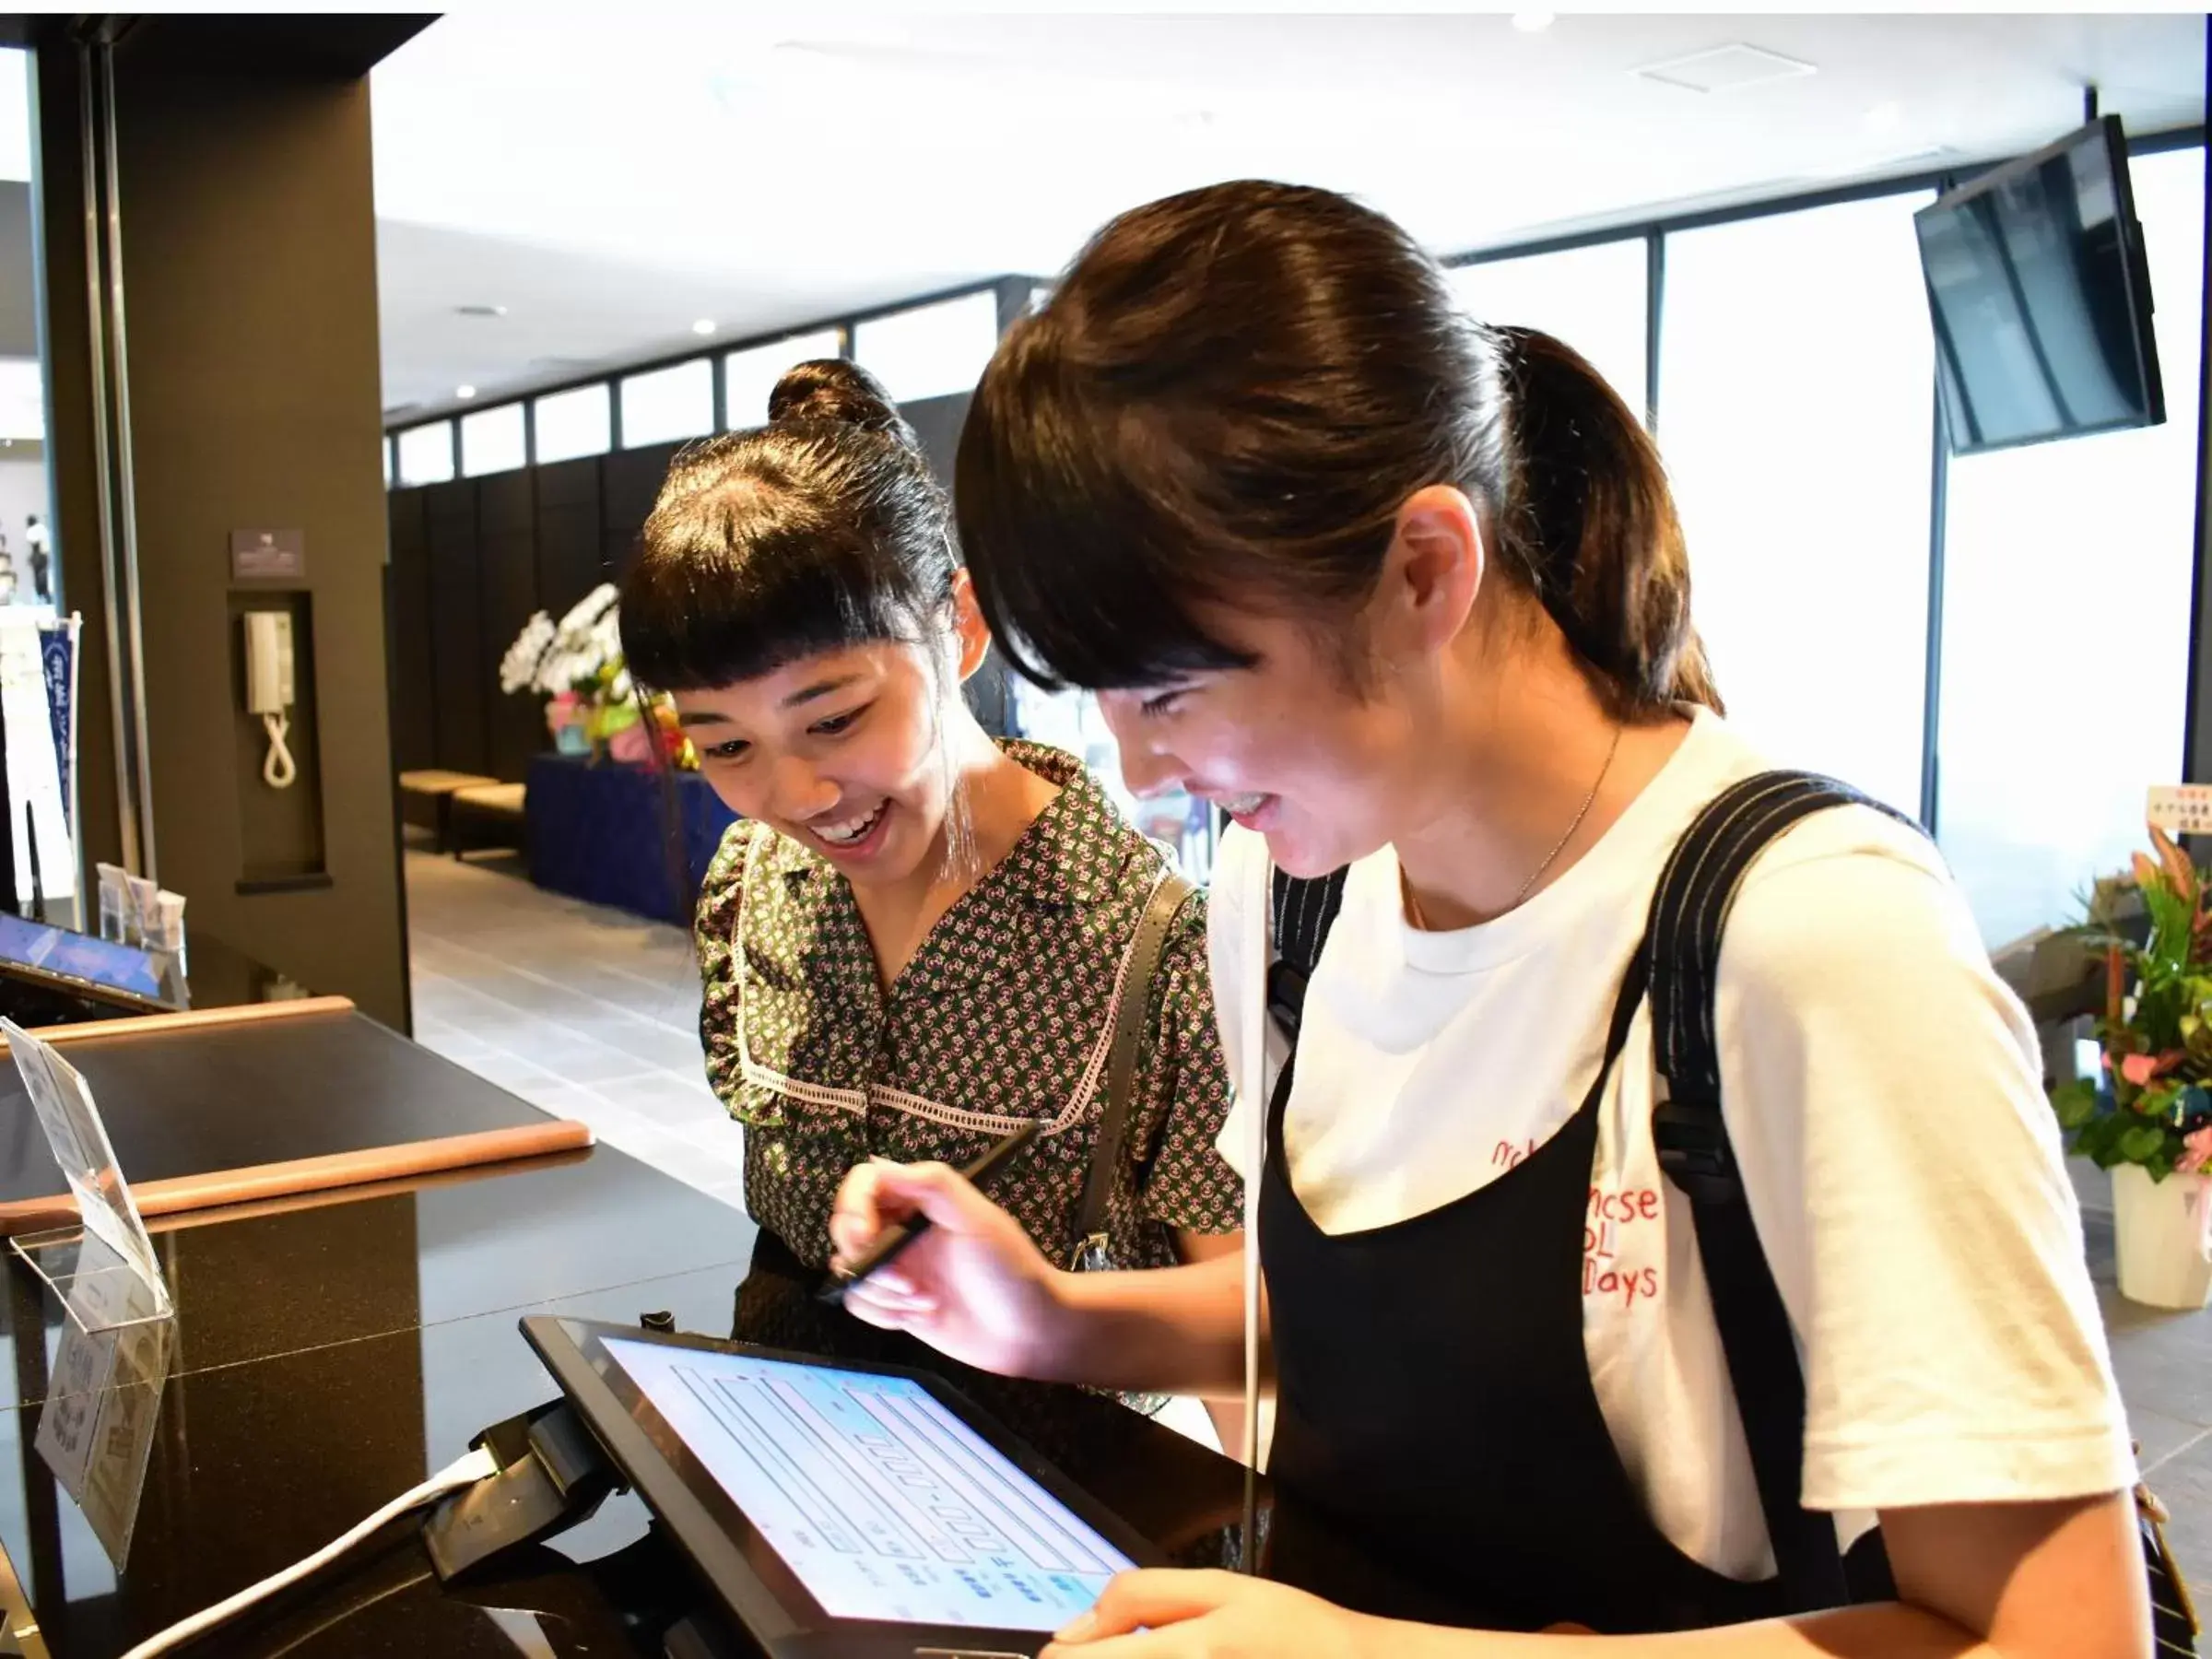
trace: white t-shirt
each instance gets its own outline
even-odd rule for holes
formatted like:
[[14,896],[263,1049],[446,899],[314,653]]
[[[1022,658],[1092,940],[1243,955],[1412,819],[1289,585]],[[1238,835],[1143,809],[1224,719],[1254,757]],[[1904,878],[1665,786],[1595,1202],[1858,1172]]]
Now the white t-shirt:
[[[1967,909],[1933,848],[1917,832],[1864,806],[1816,813],[1771,846],[1747,875],[1724,935],[1716,993],[1724,1111],[1759,1231],[1796,1334],[1807,1385],[1804,1501],[1834,1513],[1845,1547],[1887,1506],[2083,1496],[2132,1486],[2136,1470],[2029,1016],[1993,973]],[[1611,1009],[1667,853],[1705,802],[1766,763],[1721,720],[1701,711],[1676,755],[1591,851],[1524,905],[1479,927],[1424,934],[1405,922],[1395,853],[1388,848],[1355,865],[1306,1002],[1285,1139],[1293,1189],[1324,1232],[1373,1229],[1430,1211],[1497,1180],[1572,1117],[1595,1077]],[[1627,1470],[1661,1532],[1700,1563],[1737,1579],[1765,1576],[1773,1563],[1684,1197],[1660,1173],[1650,1132],[1655,1080],[1647,1002],[1602,1095],[1585,1234],[1584,1341],[1596,1396]],[[1225,1158],[1249,1179],[1256,1161],[1255,1124],[1282,1055],[1271,1023],[1256,1076],[1251,1054],[1269,867],[1262,838],[1233,829],[1222,845],[1210,904],[1209,953],[1237,1103],[1219,1140]]]

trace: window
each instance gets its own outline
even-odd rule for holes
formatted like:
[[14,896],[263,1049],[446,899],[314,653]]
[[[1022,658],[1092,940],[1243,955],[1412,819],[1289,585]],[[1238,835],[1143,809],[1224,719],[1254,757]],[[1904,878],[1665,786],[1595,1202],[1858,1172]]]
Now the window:
[[30,81],[29,52],[13,49],[0,49],[0,180],[29,182],[32,178],[31,162],[32,126],[29,100]]
[[765,423],[770,394],[784,372],[796,362],[843,356],[841,331],[831,327],[733,351],[724,357],[724,408],[726,428],[745,430]]
[[42,444],[45,435],[43,414],[43,381],[41,363],[37,358],[0,358],[0,441]]
[[998,334],[996,291],[987,290],[872,319],[855,325],[853,356],[882,381],[894,400],[900,403],[972,390],[995,348]]
[[1206,802],[1177,788],[1138,798],[1128,790],[1123,779],[1119,747],[1091,691],[1071,688],[1048,692],[1009,671],[1008,685],[1013,727],[1024,738],[1055,747],[1077,757],[1128,821],[1152,840],[1172,851],[1179,873],[1201,887],[1210,879],[1215,841],[1211,809]]
[[1641,418],[1647,409],[1648,252],[1641,237],[1554,253],[1485,262],[1453,268],[1447,274],[1456,299],[1468,314],[1486,324],[1531,327],[1554,335],[1583,354]]
[[627,449],[708,434],[714,429],[712,361],[698,359],[658,371],[626,377],[620,382],[622,445]]
[[2147,249],[2168,417],[2166,425],[1952,460],[1948,470],[1936,828],[1946,854],[1992,947],[2078,919],[2077,897],[2144,843],[2145,789],[2183,777],[2195,497],[2205,160],[2201,148],[2136,158],[2130,165]]
[[610,388],[602,382],[539,397],[534,401],[535,460],[541,464],[604,453],[611,447]]
[[1921,804],[1933,449],[1933,343],[1911,216],[1930,195],[1917,192],[1671,234],[1666,243],[1658,434],[1677,491],[1693,575],[1693,609],[1733,724],[1777,763],[1830,772],[1917,817]]
[[387,436],[379,442],[382,459],[383,481],[386,488],[391,488],[394,479],[392,440]]
[[461,418],[460,429],[463,476],[471,477],[522,467],[528,463],[523,406],[517,403],[469,413]]
[[446,420],[402,430],[397,437],[397,463],[399,482],[405,486],[417,486],[451,480],[454,476],[453,434],[453,421]]

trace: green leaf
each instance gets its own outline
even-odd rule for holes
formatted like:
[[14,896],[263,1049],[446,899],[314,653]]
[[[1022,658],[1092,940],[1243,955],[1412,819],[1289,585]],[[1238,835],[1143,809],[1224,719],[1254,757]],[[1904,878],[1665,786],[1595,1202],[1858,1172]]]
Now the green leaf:
[[2127,1162],[2147,1165],[2166,1147],[2167,1135],[2163,1125],[2148,1123],[2139,1123],[2129,1125],[2118,1137],[2117,1147],[2118,1155]]
[[2117,1113],[2100,1113],[2079,1127],[2075,1135],[2075,1149],[2093,1161],[2100,1169],[2108,1169],[2124,1160],[2118,1150],[2118,1139],[2129,1125],[2128,1120]]
[[2098,1106],[2096,1087],[2090,1079],[2077,1078],[2058,1087],[2051,1092],[2051,1102],[2062,1128],[2068,1130],[2077,1129],[2096,1115]]

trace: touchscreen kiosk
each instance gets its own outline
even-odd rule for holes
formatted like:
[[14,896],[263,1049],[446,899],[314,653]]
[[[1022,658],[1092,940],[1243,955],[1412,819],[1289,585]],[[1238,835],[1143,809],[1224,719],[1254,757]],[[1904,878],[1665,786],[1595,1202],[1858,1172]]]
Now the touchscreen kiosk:
[[1114,1573],[1158,1560],[1155,1551],[954,1390],[916,1371],[825,1362],[743,1345],[559,1319],[528,1318],[522,1328],[597,1438],[736,1618],[774,1659],[809,1655],[1035,1654],[1057,1630],[1092,1605]]

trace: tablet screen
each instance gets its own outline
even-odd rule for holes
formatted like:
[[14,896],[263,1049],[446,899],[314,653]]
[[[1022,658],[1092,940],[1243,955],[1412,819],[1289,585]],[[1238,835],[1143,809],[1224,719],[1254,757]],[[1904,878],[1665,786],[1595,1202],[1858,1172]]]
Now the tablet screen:
[[608,1337],[600,1344],[830,1616],[856,1619],[1029,1631],[1054,1630],[1094,1603],[1111,1576],[1135,1564],[912,1379]]
[[159,1001],[164,999],[160,975],[148,953],[129,946],[0,913],[0,958]]

